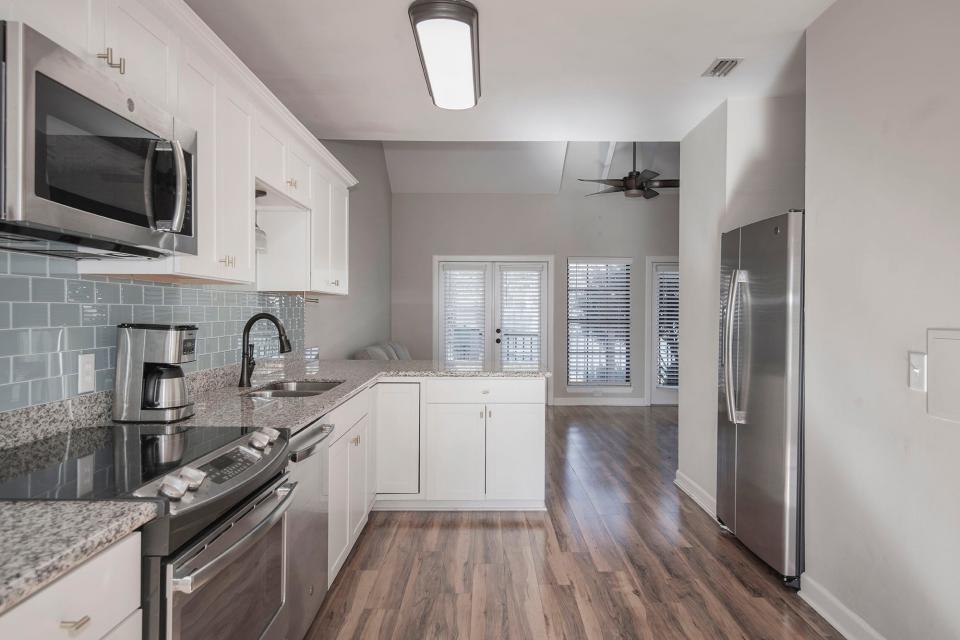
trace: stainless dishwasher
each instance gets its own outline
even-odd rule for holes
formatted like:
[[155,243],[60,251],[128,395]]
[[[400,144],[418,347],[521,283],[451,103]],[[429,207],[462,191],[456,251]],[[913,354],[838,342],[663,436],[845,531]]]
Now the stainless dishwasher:
[[285,607],[288,620],[288,640],[303,640],[319,609],[327,590],[328,576],[328,517],[329,501],[328,438],[335,428],[331,424],[311,424],[290,438],[289,452],[290,456],[289,480],[297,483],[299,488],[287,513],[288,539],[286,599]]

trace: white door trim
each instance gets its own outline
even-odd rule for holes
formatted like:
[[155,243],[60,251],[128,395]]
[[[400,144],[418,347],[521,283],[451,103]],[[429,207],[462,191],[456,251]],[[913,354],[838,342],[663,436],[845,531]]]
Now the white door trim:
[[647,256],[645,263],[645,336],[644,340],[645,350],[645,364],[644,376],[646,383],[646,397],[651,405],[654,400],[655,374],[655,361],[653,349],[654,313],[654,292],[655,286],[654,275],[657,264],[679,264],[679,258],[675,256]]
[[553,341],[554,331],[555,259],[554,255],[466,255],[460,256],[434,255],[432,261],[432,345],[434,361],[439,362],[440,347],[439,318],[438,311],[440,307],[439,274],[440,264],[444,262],[466,262],[470,263],[485,262],[491,263],[498,262],[515,263],[532,262],[547,263],[546,312],[546,366],[549,373],[547,380],[547,404],[554,404],[554,389],[553,385],[554,355]]

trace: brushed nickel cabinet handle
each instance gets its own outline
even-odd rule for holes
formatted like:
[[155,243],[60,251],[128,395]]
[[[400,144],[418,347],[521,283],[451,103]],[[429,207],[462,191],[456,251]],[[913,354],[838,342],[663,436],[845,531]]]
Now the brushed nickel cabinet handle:
[[113,51],[112,47],[107,47],[105,52],[96,54],[96,58],[105,60],[109,66],[113,66]]
[[78,620],[68,621],[61,621],[59,627],[69,631],[78,631],[87,625],[91,620],[88,615],[85,615]]
[[125,57],[120,57],[119,63],[112,63],[108,61],[108,66],[112,68],[118,69],[120,74],[124,75],[126,70],[125,61]]

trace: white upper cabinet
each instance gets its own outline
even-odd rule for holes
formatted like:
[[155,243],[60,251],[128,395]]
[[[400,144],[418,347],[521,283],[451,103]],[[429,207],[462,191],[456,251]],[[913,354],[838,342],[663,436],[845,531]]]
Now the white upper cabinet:
[[286,176],[285,183],[287,195],[301,204],[310,205],[311,186],[310,163],[304,158],[306,154],[298,154],[297,150],[287,146],[285,161]]
[[334,182],[331,186],[330,201],[330,244],[329,248],[330,258],[329,274],[327,283],[329,292],[344,295],[348,294],[349,250],[349,191],[340,184]]
[[26,22],[35,29],[69,50],[94,64],[104,64],[94,56],[102,50],[104,35],[103,13],[98,11],[103,0],[13,0],[9,4],[9,19]]
[[218,224],[216,261],[223,266],[224,279],[253,283],[255,279],[254,193],[255,187],[252,171],[252,109],[244,94],[234,90],[226,83],[221,81],[217,93],[216,180],[216,204],[217,218],[223,227]]
[[110,60],[102,60],[105,67],[121,75],[120,79],[137,94],[158,106],[172,110],[176,107],[179,42],[174,31],[158,17],[138,2],[127,0],[106,0],[103,48],[111,48],[113,66],[109,66]]
[[284,178],[285,174],[284,168],[285,146],[281,135],[261,113],[257,119],[255,146],[255,175],[257,179],[279,191],[285,190]]

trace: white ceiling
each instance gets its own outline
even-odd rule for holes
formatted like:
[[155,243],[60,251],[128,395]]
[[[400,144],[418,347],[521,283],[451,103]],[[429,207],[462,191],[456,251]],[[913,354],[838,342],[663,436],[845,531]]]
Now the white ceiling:
[[[443,111],[433,106],[426,88],[407,15],[409,0],[287,0],[278,3],[258,0],[186,0],[207,23],[319,138],[337,139],[460,141],[678,140],[726,97],[780,95],[800,90],[803,82],[802,31],[834,0],[478,0],[482,95],[478,106],[468,111]],[[699,77],[717,56],[745,57],[745,62],[725,80]]]
[[[556,194],[562,189],[585,195],[605,188],[601,185],[578,183],[576,178],[601,178],[612,143],[600,142],[561,143],[555,142],[384,142],[384,149],[392,193],[475,194]],[[661,172],[663,178],[677,178],[679,170],[679,144],[675,142],[651,143],[638,144],[637,170],[648,168]],[[621,178],[632,168],[632,151],[630,143],[614,143],[614,150],[607,178]]]

